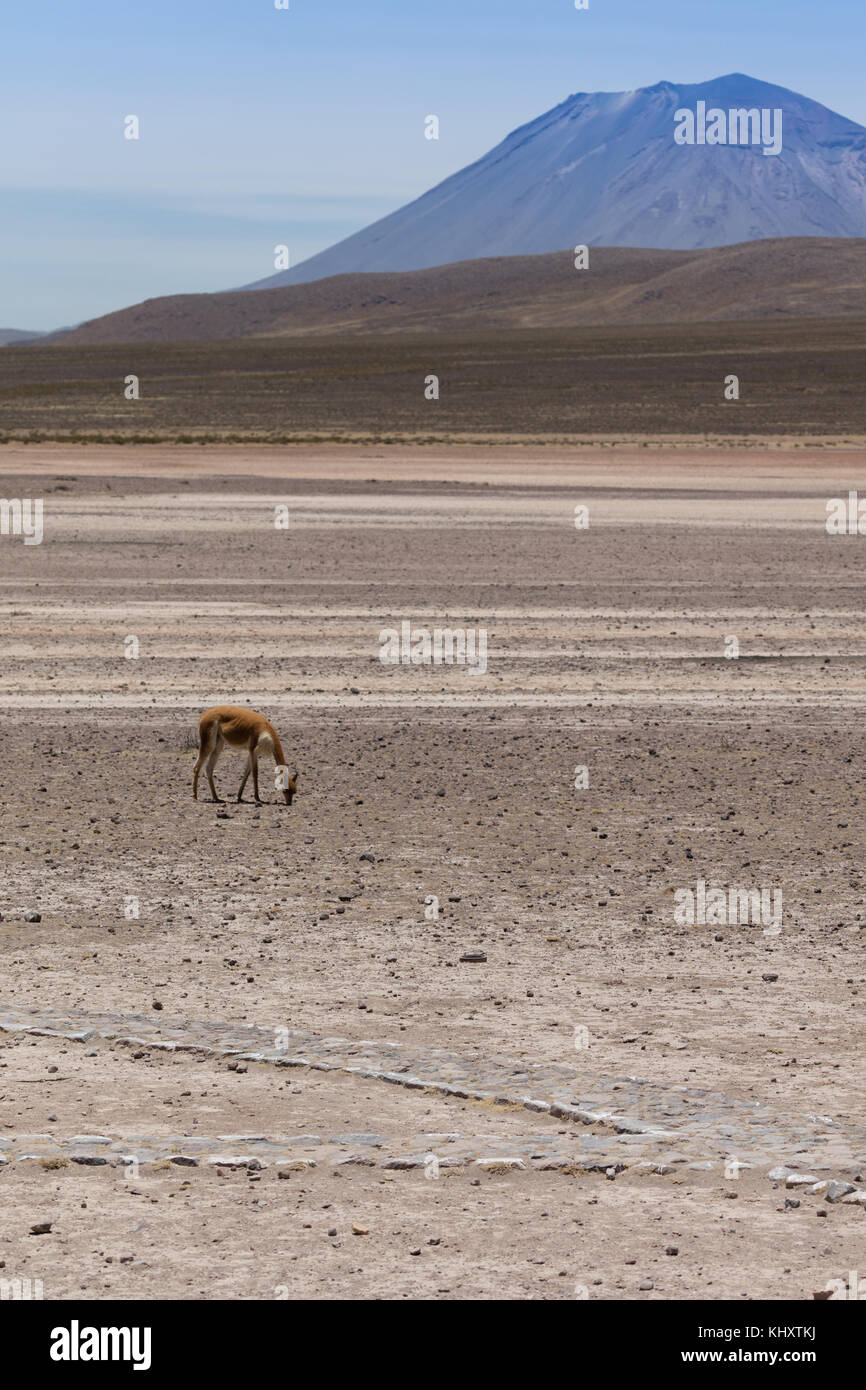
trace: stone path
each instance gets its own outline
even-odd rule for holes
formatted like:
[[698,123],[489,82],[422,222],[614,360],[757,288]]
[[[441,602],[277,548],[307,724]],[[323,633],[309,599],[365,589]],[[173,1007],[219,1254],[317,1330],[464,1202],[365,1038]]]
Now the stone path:
[[[558,1135],[484,1136],[429,1132],[395,1139],[376,1133],[325,1135],[266,1136],[246,1134],[209,1137],[134,1135],[77,1135],[66,1139],[53,1134],[32,1134],[0,1139],[0,1169],[6,1163],[59,1160],[86,1166],[152,1166],[173,1163],[179,1166],[260,1169],[267,1167],[298,1169],[321,1166],[362,1165],[398,1170],[423,1169],[436,1176],[440,1168],[462,1168],[468,1165],[497,1170],[539,1168],[543,1170],[622,1171],[625,1166],[613,1148],[576,1142]],[[647,1163],[647,1171],[663,1170],[663,1165]]]
[[123,1162],[125,1156],[147,1163],[172,1161],[189,1167],[204,1161],[225,1166],[365,1162],[391,1167],[424,1167],[432,1153],[441,1166],[477,1163],[521,1167],[617,1171],[638,1166],[663,1173],[679,1165],[730,1171],[733,1158],[742,1168],[771,1166],[775,1178],[786,1169],[825,1177],[853,1176],[866,1168],[866,1128],[813,1115],[782,1115],[759,1103],[736,1100],[714,1091],[594,1074],[584,1067],[462,1057],[441,1049],[316,1035],[305,1031],[76,1011],[32,1010],[0,1004],[0,1031],[56,1036],[85,1043],[100,1038],[173,1051],[186,1051],[249,1062],[337,1071],[447,1096],[512,1106],[567,1122],[569,1132],[554,1134],[540,1125],[538,1132],[495,1139],[460,1135],[422,1134],[395,1139],[380,1135],[235,1136],[159,1138],[152,1136],[20,1136],[0,1141],[0,1162],[57,1156],[81,1163]]

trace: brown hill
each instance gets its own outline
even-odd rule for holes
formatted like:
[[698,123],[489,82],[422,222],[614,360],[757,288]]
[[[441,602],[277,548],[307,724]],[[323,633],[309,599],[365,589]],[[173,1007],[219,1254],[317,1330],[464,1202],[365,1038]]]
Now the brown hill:
[[347,334],[456,333],[547,327],[560,329],[608,325],[632,325],[866,315],[866,239],[790,238],[764,240],[698,251],[592,248],[588,270],[575,270],[573,252],[474,260],[410,272],[348,274],[276,289],[160,297],[93,320],[46,340],[71,344],[203,341],[241,338],[327,336]]

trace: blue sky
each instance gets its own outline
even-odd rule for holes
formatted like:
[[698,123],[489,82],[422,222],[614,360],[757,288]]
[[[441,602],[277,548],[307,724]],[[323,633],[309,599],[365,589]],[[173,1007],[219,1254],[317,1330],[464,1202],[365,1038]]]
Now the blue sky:
[[[149,0],[142,6],[112,0],[45,0],[6,8],[0,45],[0,327],[51,329],[161,294],[231,288],[272,273],[274,244],[288,243],[294,264],[411,199],[492,147],[510,131],[578,91],[627,90],[667,80],[695,83],[734,70],[793,88],[866,125],[866,0],[590,0],[589,11],[575,11],[574,0],[291,0],[289,11],[275,10],[274,0]],[[423,139],[423,118],[433,112],[441,119],[439,142]],[[140,141],[123,139],[123,119],[133,113],[141,119]]]

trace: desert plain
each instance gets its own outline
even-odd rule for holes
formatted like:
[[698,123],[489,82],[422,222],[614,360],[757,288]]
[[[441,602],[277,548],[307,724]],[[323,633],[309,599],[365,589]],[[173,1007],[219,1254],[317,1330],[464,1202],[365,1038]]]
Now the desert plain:
[[[827,534],[826,501],[866,487],[863,450],[777,445],[716,449],[682,441],[678,447],[19,445],[0,447],[0,494],[45,500],[43,544],[0,536],[0,1161],[0,1278],[40,1280],[46,1298],[807,1299],[866,1263],[863,1019],[866,933],[863,731],[866,679],[863,536]],[[215,770],[224,805],[190,794],[198,713],[219,702],[248,705],[271,718],[299,775],[290,809],[263,771],[263,805],[234,801],[244,760],[228,754]],[[359,1046],[392,1057],[389,1067],[277,1065],[216,1046],[187,1051],[157,1044],[215,1024]],[[382,663],[380,633],[403,624],[486,632],[487,668]],[[774,890],[781,905],[777,932],[761,922],[684,925],[675,895],[699,884]],[[432,1078],[456,1056],[479,1083],[437,1089]],[[506,1061],[520,1081],[505,1097],[490,1090],[491,1065]],[[767,1114],[755,1163],[742,1116]],[[675,1117],[662,1133],[637,1096]],[[549,1101],[565,1087],[583,1118]],[[109,1140],[113,1161],[88,1161]]]

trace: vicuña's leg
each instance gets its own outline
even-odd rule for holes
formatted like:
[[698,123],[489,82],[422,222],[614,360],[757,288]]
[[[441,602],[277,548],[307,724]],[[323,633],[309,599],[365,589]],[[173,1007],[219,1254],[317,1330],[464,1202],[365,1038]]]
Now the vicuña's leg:
[[237,801],[240,802],[253,765],[253,753],[251,748],[248,758],[246,768],[237,796]]
[[193,787],[193,796],[197,801],[197,790],[200,771],[211,748],[213,742],[214,726],[212,725],[200,731],[199,754],[194,768]]
[[258,778],[258,771],[257,754],[255,748],[251,752],[250,758],[252,769],[255,800],[258,805],[260,801]]
[[217,733],[215,744],[207,760],[206,767],[206,772],[213,800],[218,803],[221,799],[218,795],[214,783],[213,772],[215,765],[222,750],[222,737]]

